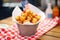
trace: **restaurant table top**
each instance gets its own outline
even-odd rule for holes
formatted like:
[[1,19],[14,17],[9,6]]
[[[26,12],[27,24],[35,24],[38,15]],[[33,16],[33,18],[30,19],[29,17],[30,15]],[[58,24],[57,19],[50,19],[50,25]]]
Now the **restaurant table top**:
[[[58,25],[52,29],[39,38],[38,40],[60,40],[60,25]],[[9,25],[10,26],[13,24],[12,19],[13,18],[10,17],[0,20],[0,25],[2,23],[3,24],[4,23]]]

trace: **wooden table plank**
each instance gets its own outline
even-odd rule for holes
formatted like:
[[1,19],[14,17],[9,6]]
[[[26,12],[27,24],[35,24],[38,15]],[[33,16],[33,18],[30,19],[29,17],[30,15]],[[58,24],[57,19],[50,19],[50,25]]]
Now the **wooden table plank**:
[[56,26],[55,25],[55,29],[54,27],[51,31],[55,31],[60,32],[59,29],[60,31],[60,25]]
[[58,37],[60,37],[60,26],[57,26],[50,31],[45,34],[47,35],[52,35]]
[[60,40],[60,38],[53,37],[51,36],[47,36],[45,35],[43,36],[39,39],[44,40]]
[[9,24],[7,25],[12,25],[13,24],[12,19],[13,18],[9,17],[8,18],[1,20],[0,19],[0,23]]

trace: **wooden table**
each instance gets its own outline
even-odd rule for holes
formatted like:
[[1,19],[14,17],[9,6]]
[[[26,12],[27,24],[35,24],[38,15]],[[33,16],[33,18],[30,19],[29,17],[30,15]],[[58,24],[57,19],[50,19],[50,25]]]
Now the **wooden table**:
[[[60,40],[60,25],[57,26],[48,32],[46,33],[40,38],[37,40]],[[13,24],[12,19],[13,18],[9,17],[8,18],[1,20],[0,19],[0,23],[5,23],[9,25],[12,25]]]

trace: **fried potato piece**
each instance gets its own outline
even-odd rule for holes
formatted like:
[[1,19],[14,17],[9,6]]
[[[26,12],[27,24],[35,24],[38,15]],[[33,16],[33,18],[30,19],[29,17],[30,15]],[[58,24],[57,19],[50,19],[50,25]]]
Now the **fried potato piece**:
[[21,24],[28,22],[30,22],[34,24],[38,21],[40,21],[38,20],[42,17],[40,16],[39,16],[28,9],[26,10],[24,10],[21,14],[21,15],[14,18]]
[[40,18],[40,16],[35,16],[35,17],[38,21]]
[[23,21],[21,22],[25,21],[25,17],[24,16],[20,16],[20,21]]
[[27,13],[22,13],[21,16],[27,17]]
[[27,20],[31,21],[32,18],[29,16],[28,15]]
[[24,23],[27,22],[29,22],[29,20],[25,20]]
[[18,22],[20,20],[20,16],[16,16],[15,18]]
[[18,21],[18,23],[23,24],[23,22],[22,21]]
[[32,16],[34,17],[38,15],[33,13]]
[[25,16],[24,11],[23,13],[22,11],[21,16]]
[[27,8],[26,13],[29,13],[31,11],[28,9]]
[[36,23],[37,21],[36,17],[35,19],[34,17],[32,20],[32,23]]

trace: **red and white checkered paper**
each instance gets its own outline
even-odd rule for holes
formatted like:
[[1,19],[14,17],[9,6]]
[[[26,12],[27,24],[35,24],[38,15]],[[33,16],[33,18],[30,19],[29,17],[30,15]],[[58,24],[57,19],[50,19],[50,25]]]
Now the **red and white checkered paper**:
[[16,24],[13,25],[7,29],[5,28],[0,28],[0,40],[35,40],[40,37],[45,33],[57,25],[57,22],[58,18],[52,19],[47,19],[47,17],[44,21],[40,22],[39,27],[38,25],[37,32],[35,33],[36,34],[28,37],[26,35],[26,37],[19,35],[19,32]]

